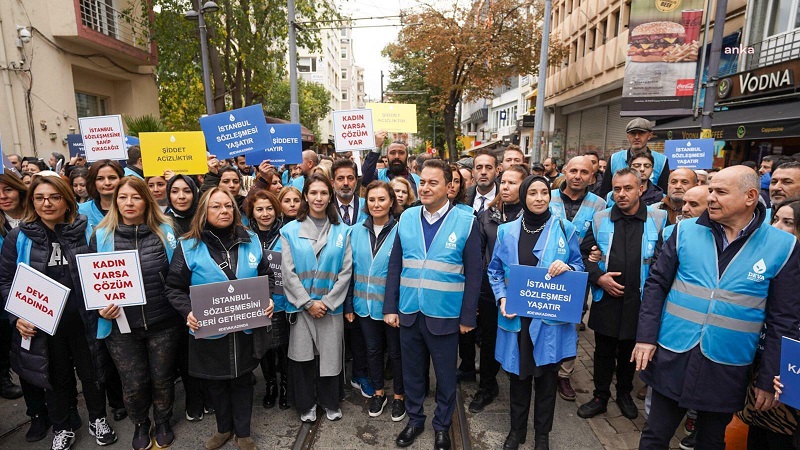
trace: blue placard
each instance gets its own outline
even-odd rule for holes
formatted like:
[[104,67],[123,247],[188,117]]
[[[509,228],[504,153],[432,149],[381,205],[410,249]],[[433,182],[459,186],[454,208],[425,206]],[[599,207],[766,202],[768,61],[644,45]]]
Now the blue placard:
[[257,151],[264,152],[270,145],[269,131],[261,104],[199,118],[199,120],[209,151],[219,159],[226,159],[251,152]]
[[709,169],[713,167],[714,144],[714,139],[688,139],[686,140],[669,140],[665,141],[665,154],[668,158],[670,171],[678,168],[701,169]]
[[780,380],[784,387],[779,399],[782,403],[796,408],[800,408],[800,341],[795,340],[784,336],[781,341],[781,353]]
[[269,160],[271,164],[277,167],[286,164],[298,164],[302,162],[302,137],[300,124],[268,124],[269,142],[270,146],[263,151],[250,152],[246,154],[246,160],[249,164],[257,166],[265,160]]
[[580,323],[585,298],[588,276],[587,272],[580,272],[568,271],[554,278],[547,275],[547,268],[519,265],[511,265],[508,280],[506,306],[506,313],[540,319],[574,323]]
[[132,136],[126,136],[125,135],[124,140],[126,147],[126,149],[134,145],[139,145],[140,141],[138,137]]
[[80,134],[68,134],[67,138],[69,153],[71,158],[78,156],[84,158],[86,157],[82,137]]

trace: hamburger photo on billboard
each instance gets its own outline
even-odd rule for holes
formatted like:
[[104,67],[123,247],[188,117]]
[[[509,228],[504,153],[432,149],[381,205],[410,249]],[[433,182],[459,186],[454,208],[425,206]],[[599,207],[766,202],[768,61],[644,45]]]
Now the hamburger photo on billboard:
[[665,21],[655,21],[641,24],[635,27],[630,34],[629,42],[628,55],[632,62],[674,62],[695,61],[697,57],[697,46],[694,42],[686,43],[686,31],[683,25],[675,22]]

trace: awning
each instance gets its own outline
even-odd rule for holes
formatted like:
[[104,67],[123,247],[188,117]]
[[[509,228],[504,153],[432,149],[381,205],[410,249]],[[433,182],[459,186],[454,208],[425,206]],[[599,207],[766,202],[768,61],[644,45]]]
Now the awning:
[[530,93],[526,95],[525,99],[528,100],[529,100],[538,95],[538,87],[534,89],[530,92]]
[[[302,141],[311,143],[315,142],[315,136],[310,130],[305,127],[301,125],[301,131]],[[292,122],[286,120],[267,116],[266,118],[266,123],[281,124],[288,124]]]
[[[712,138],[722,140],[736,140],[782,138],[800,136],[800,102],[776,103],[718,111],[714,113],[712,123]],[[653,131],[659,139],[695,139],[699,138],[701,118],[686,117],[656,125]]]
[[498,146],[502,144],[502,140],[491,140],[487,142],[486,142],[474,147],[468,149],[464,152],[472,152],[485,148]]

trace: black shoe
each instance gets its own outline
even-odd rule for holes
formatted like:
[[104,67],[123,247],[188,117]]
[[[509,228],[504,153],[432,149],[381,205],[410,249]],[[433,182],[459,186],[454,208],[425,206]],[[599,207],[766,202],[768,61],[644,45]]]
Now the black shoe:
[[263,401],[263,407],[266,409],[270,409],[274,408],[276,404],[276,400],[278,396],[278,391],[277,380],[273,379],[272,380],[268,380],[266,385],[267,387],[265,395]]
[[541,434],[536,434],[535,439],[535,443],[534,450],[549,450],[549,436],[546,432]]
[[503,446],[503,450],[517,450],[520,445],[526,443],[526,435],[518,433],[514,430],[510,431],[505,440]]
[[205,414],[214,415],[215,413],[215,409],[211,406],[204,406],[203,410]]
[[45,438],[51,425],[47,414],[37,414],[32,417],[30,427],[26,434],[26,442],[36,442]]
[[155,442],[157,448],[165,448],[171,446],[175,439],[175,435],[168,421],[163,423],[156,426],[155,433]]
[[391,418],[393,422],[398,422],[402,420],[406,417],[406,410],[404,402],[404,399],[399,399],[395,398],[392,402],[391,414]]
[[82,419],[77,409],[78,408],[71,408],[69,415],[69,425],[72,431],[76,431],[82,427]]
[[475,396],[469,405],[469,411],[472,413],[479,413],[483,411],[485,407],[492,403],[495,399],[499,393],[499,389],[496,385],[494,388],[490,389],[481,388],[476,392]]
[[436,430],[435,433],[434,450],[451,450],[451,442],[448,430]]
[[203,408],[194,406],[192,407],[187,406],[185,412],[185,416],[187,420],[191,422],[200,421],[204,418]]
[[638,418],[638,409],[635,404],[630,394],[631,393],[618,393],[617,396],[616,401],[621,411],[623,416],[631,420]]
[[476,372],[475,370],[469,371],[462,371],[461,369],[457,369],[457,382],[460,383],[466,381],[475,381],[476,379]]
[[582,418],[590,418],[607,411],[607,401],[603,400],[598,397],[594,397],[593,399],[586,403],[582,405],[578,408],[577,415]]
[[411,446],[414,442],[417,436],[424,432],[424,426],[415,427],[408,424],[404,429],[398,436],[395,441],[397,446],[402,447],[406,447]]
[[128,414],[125,408],[112,408],[112,412],[114,421],[116,422],[120,421],[124,419],[128,416]]
[[368,410],[369,417],[378,417],[383,413],[384,409],[388,402],[386,395],[380,395],[376,394],[371,398]]
[[135,450],[146,450],[151,448],[152,444],[152,440],[150,434],[151,426],[151,422],[149,418],[145,422],[138,424],[136,424],[132,441],[132,448]]
[[0,377],[0,397],[7,399],[16,399],[22,397],[23,393],[21,387],[14,383],[11,377],[10,372],[6,371]]
[[692,431],[692,433],[685,437],[680,441],[679,446],[682,450],[692,450],[695,448],[696,440],[696,433]]

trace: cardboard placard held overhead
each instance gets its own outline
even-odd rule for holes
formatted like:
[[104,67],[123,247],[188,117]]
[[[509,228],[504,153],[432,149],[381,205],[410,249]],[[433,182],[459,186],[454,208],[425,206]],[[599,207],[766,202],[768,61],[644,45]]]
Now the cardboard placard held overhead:
[[247,163],[256,166],[266,160],[270,160],[271,164],[277,167],[287,164],[298,164],[302,162],[302,134],[300,124],[268,124],[269,140],[269,146],[262,151],[256,151],[245,154]]
[[373,122],[372,111],[368,109],[333,111],[333,118],[336,152],[344,152],[358,150],[368,150],[375,147],[375,138],[373,128]]
[[81,157],[86,158],[82,137],[80,134],[68,134],[67,137],[68,148],[70,156],[70,158],[75,157]]
[[79,124],[83,143],[87,161],[92,162],[104,159],[117,160],[127,160],[127,147],[125,142],[125,138],[122,119],[120,115],[110,115],[108,116],[100,116],[79,118]]
[[189,175],[204,174],[207,170],[206,145],[203,133],[198,131],[191,132],[172,132],[140,133],[140,140],[141,153],[144,175],[145,177],[156,176],[162,176],[165,171],[169,170],[181,175]]
[[373,128],[376,130],[383,130],[391,132],[417,133],[417,113],[415,104],[379,103],[367,103],[366,108],[372,110],[373,122]]
[[269,133],[262,106],[260,104],[199,118],[199,121],[209,149],[219,159],[226,159],[256,151],[263,151],[270,146]]
[[76,257],[78,270],[82,286],[85,305],[87,310],[103,309],[111,304],[121,307],[125,306],[144,305],[146,300],[139,259],[137,250],[108,252],[78,255]]
[[700,169],[709,169],[713,166],[714,150],[714,138],[710,139],[666,140],[664,152],[668,159],[669,167],[671,171],[679,168]]
[[26,264],[19,263],[9,293],[5,308],[8,312],[31,323],[41,330],[52,336],[56,332],[70,289],[64,286],[32,268]]

